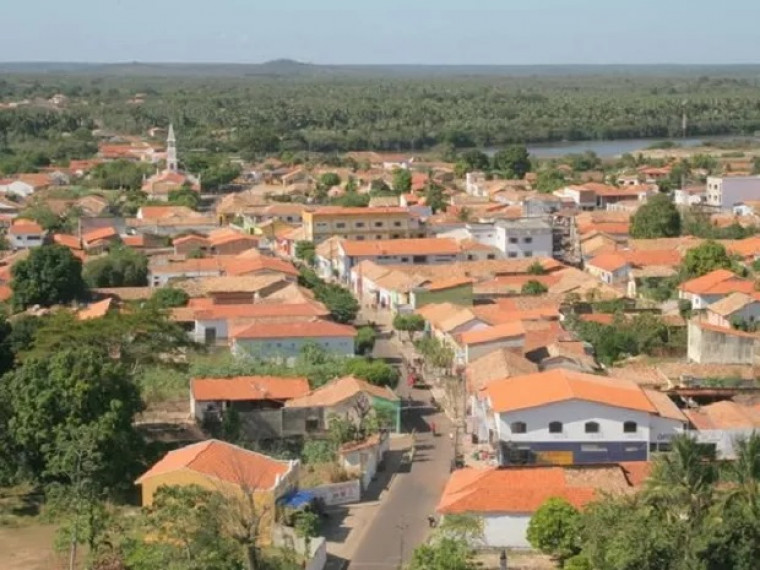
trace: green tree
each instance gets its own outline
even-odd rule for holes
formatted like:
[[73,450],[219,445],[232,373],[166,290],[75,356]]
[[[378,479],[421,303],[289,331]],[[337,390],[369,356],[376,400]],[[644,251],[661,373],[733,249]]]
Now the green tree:
[[295,243],[295,254],[296,258],[301,260],[310,266],[314,266],[316,259],[315,244],[310,241],[302,240]]
[[531,163],[528,151],[525,146],[517,145],[513,145],[495,153],[492,159],[493,170],[499,171],[505,174],[505,177],[510,178],[514,177],[520,179],[524,178],[526,173],[530,171],[531,167]]
[[544,284],[539,281],[535,280],[529,280],[522,286],[521,291],[521,295],[538,296],[544,294],[548,292],[548,288]]
[[578,537],[579,511],[564,499],[560,498],[551,498],[546,501],[532,516],[527,529],[527,538],[531,545],[542,552],[563,561],[579,552]]
[[444,194],[443,189],[440,185],[433,183],[429,183],[425,195],[425,204],[432,209],[434,213],[441,211],[446,211],[448,205]]
[[407,332],[411,341],[413,339],[414,333],[425,331],[425,320],[421,315],[415,314],[407,314],[397,313],[394,317],[392,324],[393,328],[398,331]]
[[186,306],[189,301],[189,295],[184,290],[171,287],[162,287],[155,290],[149,301],[150,304],[160,310]]
[[374,328],[370,326],[363,326],[358,329],[355,341],[355,349],[357,354],[363,355],[370,354],[372,351],[376,342],[377,334]]
[[411,189],[412,185],[412,173],[407,169],[396,168],[393,172],[392,186],[395,193],[400,194],[408,193]]
[[12,276],[11,287],[13,291],[13,302],[15,306],[23,309],[36,304],[47,306],[68,302],[84,297],[87,288],[82,278],[82,262],[74,256],[68,248],[58,245],[44,245],[31,251],[27,258],[16,263],[12,268]]
[[478,567],[475,560],[475,552],[466,540],[445,537],[422,545],[415,549],[408,567],[409,570],[474,570]]
[[180,206],[184,206],[194,210],[197,210],[200,204],[201,199],[198,191],[195,190],[188,186],[184,186],[178,189],[170,191],[168,195],[168,202],[173,205]]
[[535,260],[528,268],[527,274],[532,275],[544,275],[548,272],[544,267],[541,262]]
[[36,481],[52,482],[61,480],[61,458],[70,463],[85,435],[94,443],[88,460],[99,458],[97,465],[88,467],[88,474],[100,489],[115,489],[132,485],[126,474],[135,473],[136,460],[141,451],[141,442],[132,425],[134,415],[142,409],[139,393],[126,369],[119,363],[109,358],[99,344],[95,343],[48,353],[43,357],[29,357],[4,379],[2,391],[10,411],[7,426],[15,451],[15,460],[22,473]]
[[90,175],[92,184],[97,188],[127,190],[138,190],[142,187],[143,176],[150,173],[150,165],[132,162],[124,160],[115,160],[117,161],[107,162],[97,165]]
[[486,154],[476,149],[472,149],[461,153],[460,160],[466,167],[466,171],[485,171],[490,170],[491,162]]
[[346,361],[344,367],[344,374],[353,375],[375,385],[395,387],[398,382],[399,376],[398,371],[386,362],[382,360],[370,360],[362,358],[355,358]]
[[319,182],[322,186],[328,189],[336,186],[340,185],[341,181],[340,176],[333,172],[328,172],[321,175]]
[[675,237],[681,235],[681,217],[672,200],[666,194],[658,194],[648,199],[646,203],[642,205],[632,217],[631,226],[631,237],[639,239],[650,239],[666,237]]
[[553,168],[544,168],[537,173],[537,177],[535,187],[539,192],[546,193],[551,193],[565,186],[567,183],[565,176],[562,172]]
[[147,285],[148,277],[148,260],[145,255],[126,246],[117,246],[106,255],[87,262],[84,266],[82,273],[83,279],[90,288],[104,287],[139,287]]
[[681,274],[686,279],[696,278],[718,269],[733,269],[734,263],[723,244],[709,240],[687,251],[681,265]]

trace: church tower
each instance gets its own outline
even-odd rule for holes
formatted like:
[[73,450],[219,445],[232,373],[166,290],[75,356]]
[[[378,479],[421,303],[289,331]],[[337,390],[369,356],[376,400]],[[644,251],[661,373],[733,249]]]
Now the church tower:
[[173,124],[170,124],[168,132],[167,143],[167,158],[166,160],[167,170],[171,172],[178,172],[178,163],[176,145],[176,139],[173,127]]

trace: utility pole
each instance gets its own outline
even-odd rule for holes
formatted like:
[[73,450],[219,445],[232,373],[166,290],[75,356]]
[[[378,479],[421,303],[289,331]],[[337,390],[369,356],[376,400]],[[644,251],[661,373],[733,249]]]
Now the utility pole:
[[400,570],[404,567],[405,541],[405,533],[408,527],[408,525],[404,522],[403,518],[401,524],[396,525],[396,527],[400,532],[400,543],[399,541],[400,556],[398,568]]

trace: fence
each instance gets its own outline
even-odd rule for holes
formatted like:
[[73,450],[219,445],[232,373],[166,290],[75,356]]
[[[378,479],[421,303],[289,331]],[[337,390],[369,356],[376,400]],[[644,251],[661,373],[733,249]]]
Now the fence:
[[361,501],[361,481],[358,479],[345,482],[323,485],[308,489],[311,492],[317,497],[323,500],[326,505],[330,506],[346,504]]
[[273,529],[273,542],[275,546],[291,549],[309,559],[303,568],[305,570],[321,570],[325,567],[327,559],[326,544],[325,538],[321,537],[313,537],[308,542],[302,537],[297,536],[292,528],[282,526],[278,526]]

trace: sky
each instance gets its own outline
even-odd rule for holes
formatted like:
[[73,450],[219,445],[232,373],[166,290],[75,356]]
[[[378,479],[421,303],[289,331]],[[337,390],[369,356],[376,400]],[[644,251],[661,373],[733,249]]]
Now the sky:
[[130,62],[210,62],[255,63],[284,58],[318,64],[459,64],[522,65],[545,64],[760,63],[760,0],[431,0],[187,0],[0,0],[0,18],[3,22],[0,38],[0,61]]

